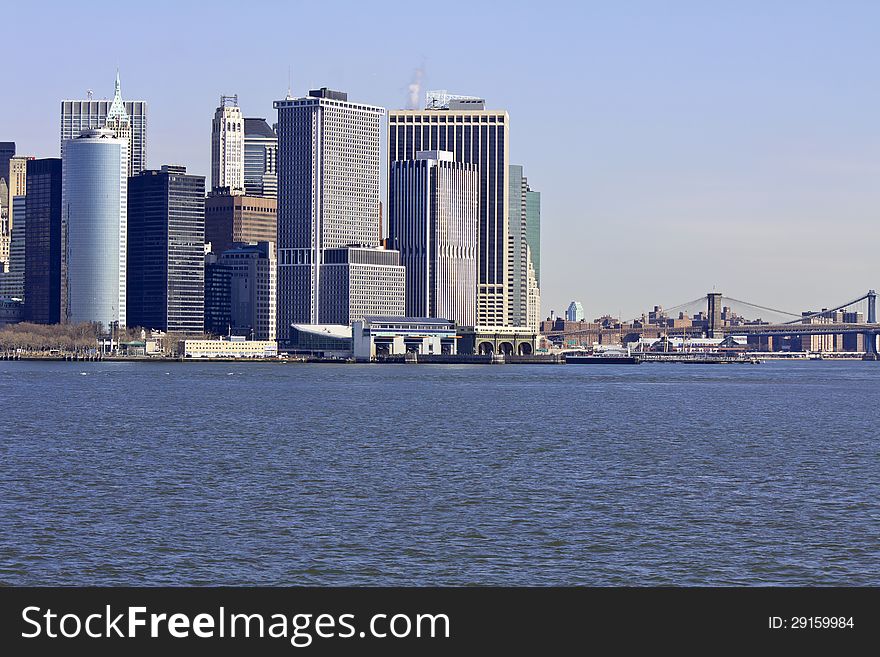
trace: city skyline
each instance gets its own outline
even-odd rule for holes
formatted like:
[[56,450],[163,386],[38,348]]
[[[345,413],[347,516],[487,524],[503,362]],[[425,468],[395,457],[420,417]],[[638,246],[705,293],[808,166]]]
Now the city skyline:
[[[270,104],[286,95],[289,67],[295,96],[319,85],[345,89],[361,101],[393,109],[407,107],[411,83],[421,107],[425,90],[436,87],[487,98],[487,108],[508,110],[511,118],[511,161],[526,165],[530,182],[543,193],[542,315],[562,314],[572,298],[583,301],[588,318],[607,313],[635,316],[655,303],[671,305],[711,288],[789,308],[811,307],[815,299],[845,297],[853,279],[872,281],[874,247],[863,236],[877,216],[878,135],[870,126],[880,104],[877,92],[862,83],[877,50],[869,28],[879,10],[866,3],[851,3],[849,13],[820,6],[712,9],[685,2],[667,16],[643,3],[626,9],[569,7],[575,20],[560,22],[514,5],[497,19],[506,36],[532,34],[542,48],[499,48],[498,36],[489,35],[470,49],[429,52],[418,34],[392,49],[367,41],[355,30],[378,19],[355,11],[340,20],[339,48],[320,60],[308,55],[316,37],[304,31],[295,42],[243,41],[266,62],[259,76],[248,75],[249,59],[213,70],[186,71],[156,65],[154,49],[200,61],[217,18],[183,2],[180,21],[151,32],[157,17],[148,17],[138,34],[107,34],[73,61],[36,59],[28,70],[12,70],[8,86],[28,103],[0,105],[1,140],[16,141],[18,155],[58,157],[57,129],[59,100],[84,97],[90,87],[98,99],[111,97],[116,64],[121,71],[125,99],[145,99],[150,105],[149,169],[177,162],[200,176],[210,174],[210,129],[206,126],[220,93],[238,93],[245,116],[275,117]],[[52,21],[35,21],[33,8],[14,6],[9,15],[20,28],[8,34],[12,47],[52,38],[61,49],[76,35],[63,32],[75,12],[59,4]],[[799,275],[797,287],[777,273],[820,261],[823,266]],[[463,39],[477,35],[480,16],[497,16],[478,6],[473,24],[461,26]],[[575,124],[551,120],[556,110],[575,113],[577,129],[563,128]],[[845,236],[845,249],[827,250],[826,237]],[[203,30],[189,36],[180,27],[200,21]],[[278,19],[295,14],[294,9],[276,6]],[[305,6],[295,9],[305,17],[317,10]],[[114,61],[106,52],[129,53]],[[98,27],[112,17],[94,17]]]

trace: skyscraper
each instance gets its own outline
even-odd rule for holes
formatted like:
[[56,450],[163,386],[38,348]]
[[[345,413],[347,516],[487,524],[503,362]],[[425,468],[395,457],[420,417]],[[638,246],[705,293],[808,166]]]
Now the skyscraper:
[[236,243],[254,243],[262,241],[277,242],[277,199],[271,198],[229,194],[229,189],[220,189],[211,193],[205,201],[205,241],[210,242],[212,251],[218,254],[230,248]]
[[476,322],[477,268],[477,235],[479,224],[479,175],[475,165],[454,162],[453,153],[446,151],[420,151],[414,160],[393,162],[389,182],[389,239],[394,248],[400,251],[402,263],[406,270],[406,315],[412,317],[429,317],[451,319],[461,326],[474,326]]
[[26,219],[25,223],[24,320],[38,323],[55,324],[61,322],[62,296],[65,283],[63,275],[62,202],[62,160],[58,158],[47,158],[27,161],[27,177],[28,181],[25,207]]
[[526,325],[534,331],[538,331],[541,319],[540,251],[541,250],[540,235],[541,216],[540,212],[541,194],[527,186],[526,193],[526,239],[528,247],[527,253],[528,257],[528,270],[527,321]]
[[128,166],[127,173],[129,177],[134,175],[132,161],[132,121],[125,108],[121,93],[121,86],[118,70],[115,84],[114,97],[108,110],[105,127],[113,131],[116,137],[126,142],[126,148],[127,152],[126,157]]
[[234,194],[244,192],[244,121],[238,103],[238,96],[220,96],[220,105],[216,108],[212,124],[212,166],[211,189],[227,188]]
[[127,175],[127,141],[116,137],[111,129],[84,130],[79,137],[64,144],[63,167],[62,214],[66,239],[65,264],[67,279],[67,301],[65,316],[71,323],[100,322],[107,328],[117,321],[120,326],[126,326]]
[[540,256],[540,194],[531,189],[520,165],[509,165],[509,235],[508,240],[511,271],[508,287],[511,323],[520,326],[527,326],[536,330],[540,314],[540,287],[539,278]]
[[24,197],[26,193],[27,161],[35,159],[31,156],[14,156],[9,159],[7,181],[9,203],[6,209],[6,220],[0,228],[0,260],[9,264],[11,260],[11,241],[15,226],[15,214],[16,210],[14,201],[15,197]]
[[480,174],[480,222],[478,240],[477,324],[481,326],[500,326],[512,324],[508,286],[511,274],[508,239],[509,227],[508,151],[509,119],[507,112],[486,110],[484,101],[470,97],[430,94],[430,110],[396,110],[389,113],[389,172],[395,161],[415,159],[418,151],[443,150],[453,152],[455,161],[475,165]]
[[127,280],[126,312],[128,325],[181,333],[202,333],[204,329],[204,209],[205,177],[187,174],[185,167],[164,165],[160,171],[148,170],[129,180],[128,201]]
[[63,158],[65,142],[77,138],[83,130],[105,128],[109,124],[117,130],[122,130],[125,124],[120,111],[123,110],[128,119],[130,163],[126,168],[130,175],[137,175],[147,167],[147,102],[142,100],[122,101],[118,71],[113,100],[94,100],[90,97],[85,100],[62,100],[61,105],[61,153]]
[[5,272],[0,272],[0,297],[19,299],[24,299],[25,247],[26,209],[26,197],[20,195],[12,197],[11,209],[15,212],[16,220],[11,232],[9,252],[9,259]]
[[244,181],[245,193],[249,196],[260,197],[277,198],[277,135],[264,118],[244,118]]
[[565,317],[566,321],[577,322],[585,321],[585,314],[583,306],[580,301],[572,300],[565,313]]
[[5,272],[8,268],[9,254],[11,234],[10,226],[11,198],[9,194],[9,189],[6,178],[0,178],[0,272]]
[[291,323],[323,323],[321,308],[329,289],[321,281],[325,250],[357,245],[375,247],[379,240],[380,161],[380,123],[384,108],[349,101],[346,93],[323,89],[309,91],[308,97],[275,101],[274,105],[278,112],[278,239],[279,253],[278,310],[279,340],[287,339]]
[[219,263],[219,256],[215,253],[206,253],[205,258],[205,285],[204,298],[205,332],[216,335],[226,335],[231,333],[231,269]]
[[217,263],[229,270],[230,331],[236,335],[243,335],[255,340],[276,340],[276,288],[277,266],[274,242],[260,242],[256,244],[239,244],[221,254]]
[[350,247],[323,250],[320,278],[320,311],[317,324],[350,324],[370,316],[403,316],[405,312],[405,268],[400,265],[399,251],[377,247]]
[[0,273],[8,268],[10,231],[9,218],[11,202],[11,197],[9,193],[10,167],[10,160],[15,156],[15,142],[0,142]]

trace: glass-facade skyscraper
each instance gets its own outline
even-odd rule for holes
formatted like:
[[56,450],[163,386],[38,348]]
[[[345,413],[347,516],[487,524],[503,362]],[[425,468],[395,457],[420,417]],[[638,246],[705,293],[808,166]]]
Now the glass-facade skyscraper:
[[460,326],[474,326],[476,322],[477,270],[477,236],[479,224],[479,176],[475,165],[455,162],[452,153],[443,151],[418,152],[417,159],[393,162],[389,182],[389,238],[393,248],[400,251],[402,264],[406,269],[406,315],[410,317],[431,317],[452,320]]
[[63,160],[62,216],[66,238],[65,259],[67,278],[66,318],[70,323],[99,322],[109,329],[116,321],[121,327],[126,325],[127,177],[127,140],[116,138],[111,129],[84,130],[79,137],[65,142]]
[[202,333],[204,328],[205,177],[187,174],[185,167],[165,165],[159,170],[147,170],[129,180],[128,196],[127,283],[127,320],[129,325],[180,333]]

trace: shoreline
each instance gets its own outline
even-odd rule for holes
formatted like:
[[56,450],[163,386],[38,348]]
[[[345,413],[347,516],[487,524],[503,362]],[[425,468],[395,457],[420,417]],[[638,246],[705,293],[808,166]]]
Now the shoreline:
[[[375,361],[358,361],[351,359],[240,357],[194,358],[159,356],[112,356],[88,357],[26,354],[0,354],[0,362],[29,361],[82,363],[121,362],[169,364],[174,363],[255,363],[300,364],[408,364],[428,365],[433,364],[478,365],[504,364],[513,365],[566,365],[564,358],[556,355],[514,356],[508,359],[469,355],[422,359],[415,361],[389,358]],[[825,355],[821,358],[785,355],[776,356],[761,354],[752,356],[752,360],[745,359],[731,360],[696,358],[692,355],[643,360],[641,364],[693,364],[714,365],[759,363],[765,361],[814,362],[829,361],[866,362],[862,354],[844,355]]]

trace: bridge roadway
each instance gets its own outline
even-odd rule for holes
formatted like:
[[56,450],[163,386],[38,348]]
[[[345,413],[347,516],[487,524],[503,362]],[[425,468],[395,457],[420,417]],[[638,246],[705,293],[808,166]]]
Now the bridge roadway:
[[762,324],[718,327],[716,331],[728,335],[766,336],[787,335],[829,335],[852,334],[872,334],[877,335],[880,331],[880,325],[844,323],[820,323],[815,324]]

